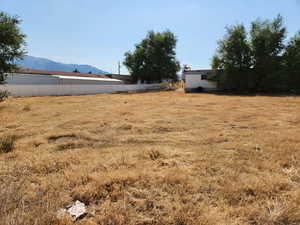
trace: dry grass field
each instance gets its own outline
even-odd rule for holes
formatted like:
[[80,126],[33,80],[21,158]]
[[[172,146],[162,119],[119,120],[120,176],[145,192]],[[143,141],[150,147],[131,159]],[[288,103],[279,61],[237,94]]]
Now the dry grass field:
[[[0,105],[0,225],[67,225],[71,224],[90,225],[115,225],[120,224],[165,225],[232,225],[242,224],[251,225],[300,225],[300,97],[232,96],[221,96],[210,94],[185,94],[180,91],[170,92],[131,94],[110,94],[83,96],[12,98]],[[56,214],[59,209],[76,200],[80,200],[87,205],[88,215],[82,219],[74,222],[68,217],[58,219]]]

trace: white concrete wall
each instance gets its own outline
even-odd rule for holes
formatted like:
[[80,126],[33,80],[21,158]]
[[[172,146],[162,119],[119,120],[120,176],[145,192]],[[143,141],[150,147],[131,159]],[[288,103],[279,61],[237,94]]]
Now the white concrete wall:
[[110,85],[115,84],[120,84],[124,83],[121,81],[117,82],[119,81],[110,80],[109,78],[106,80],[95,80],[79,79],[68,77],[68,79],[66,79],[56,76],[49,75],[27,74],[20,74],[22,73],[15,74],[13,73],[8,75],[6,79],[6,83],[12,85],[56,85],[60,84],[73,85],[73,84],[80,85],[88,84],[93,85],[106,84]]
[[66,85],[112,85],[123,84],[123,82],[121,81],[111,81],[108,79],[105,81],[92,80],[74,79],[67,79],[59,78],[59,84]]
[[216,89],[216,83],[206,80],[202,80],[201,78],[201,74],[185,74],[185,88],[188,89],[193,89],[201,87],[204,89],[206,89],[211,90]]
[[18,85],[48,85],[59,84],[59,78],[49,75],[45,75],[27,74],[20,74],[22,73],[15,74],[11,73],[13,74],[8,74],[6,81],[7,84]]
[[127,92],[134,91],[153,90],[157,90],[161,89],[161,84],[154,84],[126,85],[122,84],[118,85],[18,85],[6,84],[4,85],[0,85],[0,90],[7,90],[10,94],[10,96],[48,96],[71,95],[83,95],[87,94],[110,93]]

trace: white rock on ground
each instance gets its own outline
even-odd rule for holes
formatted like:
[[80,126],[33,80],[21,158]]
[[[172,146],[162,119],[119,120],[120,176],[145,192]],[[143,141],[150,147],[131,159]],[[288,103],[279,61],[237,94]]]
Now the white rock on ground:
[[57,212],[57,217],[60,218],[61,218],[68,214],[70,216],[75,220],[79,219],[85,216],[87,213],[85,204],[77,200],[76,202],[65,208],[61,209]]

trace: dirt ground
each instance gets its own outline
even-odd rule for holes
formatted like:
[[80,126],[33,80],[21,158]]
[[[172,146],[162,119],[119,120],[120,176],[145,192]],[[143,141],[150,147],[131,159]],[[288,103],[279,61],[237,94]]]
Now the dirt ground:
[[[222,225],[237,224],[260,225],[300,225],[300,97],[236,96],[225,96],[210,94],[186,94],[181,91],[133,94],[106,94],[81,96],[11,98],[0,104],[0,138],[4,144],[7,139],[15,141],[10,148],[2,144],[0,156],[0,225],[35,225],[99,224],[103,225],[134,224],[144,225],[157,224],[187,225],[191,224]],[[57,210],[77,200],[84,202],[87,206],[88,213],[84,218],[74,222],[69,218],[57,218]]]

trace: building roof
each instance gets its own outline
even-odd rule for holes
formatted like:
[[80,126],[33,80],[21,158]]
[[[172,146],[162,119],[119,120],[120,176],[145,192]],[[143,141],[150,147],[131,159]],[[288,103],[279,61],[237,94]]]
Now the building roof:
[[98,78],[92,77],[87,77],[71,76],[66,76],[58,75],[54,75],[52,76],[57,77],[63,79],[69,79],[84,80],[102,81],[118,82],[122,82],[121,80],[108,78],[102,78],[96,77]]
[[125,74],[105,74],[108,76],[121,77],[126,78],[130,78],[131,75]]
[[129,79],[128,80],[132,79],[131,78],[131,76],[130,75],[118,74],[106,74],[107,77],[118,79],[125,80]]
[[126,83],[130,83],[131,81],[131,77],[130,75],[114,74],[106,74],[107,77],[114,79],[116,79],[124,81]]
[[105,78],[110,79],[107,76],[103,75],[94,74],[82,73],[76,72],[78,73],[72,72],[67,72],[57,71],[41,70],[23,69],[21,69],[16,72],[16,73],[29,74],[49,75],[61,75],[65,76],[82,77],[88,77],[101,78]]
[[200,70],[187,70],[183,71],[186,73],[187,72],[194,72],[192,73],[201,72],[214,72],[217,70],[209,69],[202,69]]

